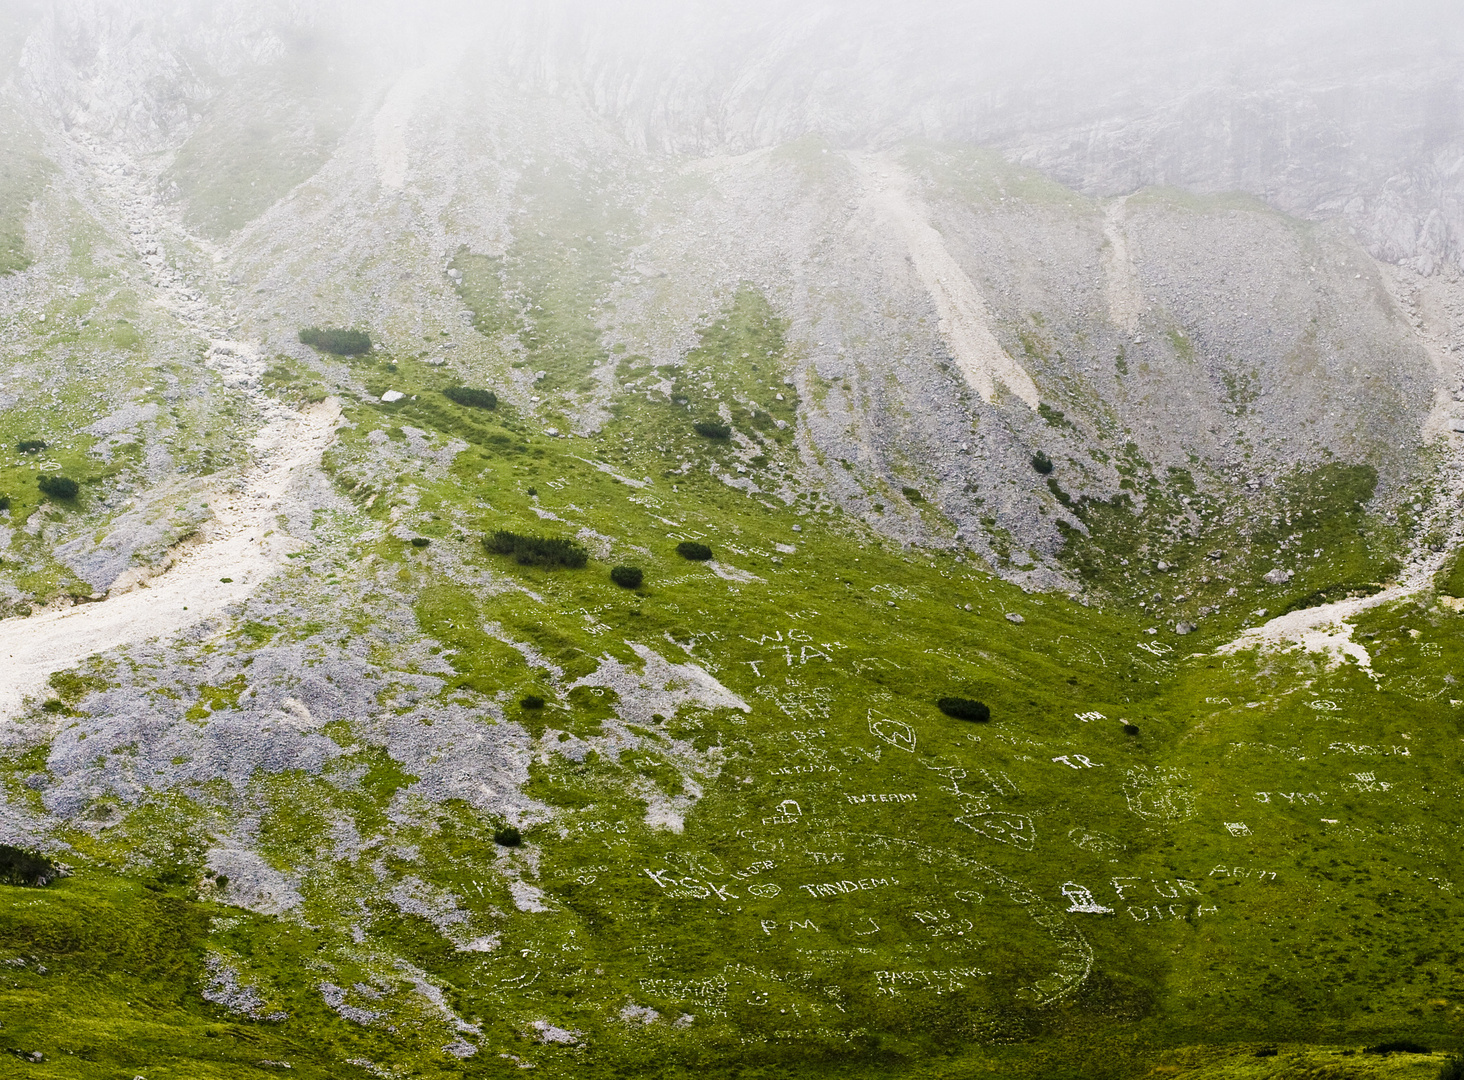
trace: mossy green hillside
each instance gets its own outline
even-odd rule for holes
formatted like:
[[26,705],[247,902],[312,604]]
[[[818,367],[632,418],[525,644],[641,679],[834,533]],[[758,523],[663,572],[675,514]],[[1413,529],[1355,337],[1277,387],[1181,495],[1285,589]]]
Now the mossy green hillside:
[[267,75],[259,72],[229,81],[210,99],[203,121],[180,148],[164,179],[164,195],[182,201],[188,223],[210,237],[222,238],[260,215],[319,169],[352,120],[352,94],[359,89],[360,73],[347,58],[331,55],[324,43],[306,37],[288,41]]
[[519,178],[511,244],[501,257],[460,251],[450,267],[459,293],[474,315],[476,328],[491,339],[506,343],[515,354],[512,364],[535,375],[536,393],[559,391],[581,396],[596,389],[595,368],[610,359],[600,340],[599,318],[608,310],[608,294],[616,266],[641,228],[612,167],[589,166],[573,161],[548,157],[528,163]]
[[[1197,485],[1190,471],[1173,467],[1160,472],[1131,452],[1116,463],[1124,481],[1113,499],[1072,498],[1063,487],[1064,470],[1058,469],[1047,482],[1057,500],[1080,521],[1082,529],[1058,520],[1066,541],[1059,557],[1095,592],[1135,606],[1169,622],[1202,620],[1218,611],[1258,607],[1272,614],[1379,591],[1399,571],[1398,553],[1405,547],[1408,522],[1389,522],[1371,508],[1378,476],[1370,466],[1333,463],[1295,469],[1260,490],[1229,494],[1218,484]],[[1283,582],[1267,582],[1264,576],[1279,568],[1291,576]]]
[[[153,1075],[251,1075],[260,1060],[289,1061],[297,1075],[367,1074],[365,1065],[425,1075],[486,1075],[521,1061],[556,1075],[1127,1076],[1146,1075],[1417,1075],[1427,1060],[1342,1053],[1394,1037],[1457,1046],[1464,988],[1447,928],[1462,917],[1449,854],[1458,844],[1460,617],[1427,601],[1373,611],[1357,627],[1373,669],[1304,654],[1217,656],[1212,650],[1251,618],[1252,596],[1225,599],[1189,638],[1152,626],[1149,609],[1020,592],[953,554],[894,548],[813,498],[778,498],[774,481],[797,466],[780,426],[758,427],[754,406],[793,425],[797,403],[777,376],[787,348],[759,296],[742,290],[666,382],[626,364],[614,416],[593,438],[554,438],[516,409],[468,410],[441,397],[444,375],[417,359],[384,357],[350,366],[369,380],[388,365],[401,402],[347,396],[348,420],[325,465],[356,513],[325,518],[272,594],[316,597],[320,611],[280,605],[242,622],[210,655],[238,655],[184,697],[204,725],[238,707],[261,656],[315,642],[337,618],[380,674],[374,715],[334,717],[323,732],[341,752],[319,768],[261,770],[241,793],[201,785],[139,793],[98,837],[71,830],[76,876],[41,894],[10,890],[16,904],[38,898],[77,947],[37,935],[19,914],[0,922],[0,947],[66,978],[19,970],[0,993],[5,1048],[43,1051],[59,1075],[85,1075],[84,1051],[110,1067]],[[1229,560],[1325,549],[1342,578],[1367,577],[1392,548],[1371,545],[1370,477],[1341,465],[1288,478]],[[517,794],[507,810],[432,793],[425,770],[392,755],[426,700],[467,725],[455,746],[491,741]],[[299,886],[300,902],[276,918],[228,908],[203,859],[242,820],[266,862]],[[1146,554],[1189,547],[1178,574],[1205,574],[1211,534],[1180,535],[1176,514],[1200,496],[1178,473],[1155,478],[1135,464],[1136,494],[1174,511]],[[484,551],[479,539],[496,529],[579,540],[592,554],[584,569],[523,566]],[[214,964],[231,963],[262,1003],[251,1018],[203,999]],[[1119,596],[1142,595],[1123,565],[1092,556],[1094,581]],[[701,439],[690,423],[725,406],[740,442]],[[989,723],[948,718],[934,704],[949,695],[987,702]],[[127,939],[170,927],[150,966],[129,962]],[[608,568],[633,559],[646,575],[634,594],[613,584]],[[87,690],[65,682],[68,722],[86,724]],[[692,564],[675,553],[686,539],[709,544],[715,559]],[[519,849],[492,842],[505,823],[524,831]],[[1329,587],[1300,573],[1285,595]],[[44,762],[15,763],[15,789]],[[574,1042],[542,1042],[545,1021]]]

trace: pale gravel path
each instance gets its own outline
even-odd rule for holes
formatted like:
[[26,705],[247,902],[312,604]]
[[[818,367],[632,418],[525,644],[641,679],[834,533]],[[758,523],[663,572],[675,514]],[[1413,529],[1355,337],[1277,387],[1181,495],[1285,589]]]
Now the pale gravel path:
[[306,411],[277,418],[258,433],[253,443],[254,459],[241,490],[232,495],[215,493],[216,516],[207,526],[203,541],[186,550],[167,571],[103,601],[0,622],[0,652],[6,677],[0,684],[0,718],[14,717],[23,707],[25,697],[43,693],[51,673],[73,667],[92,655],[124,645],[170,635],[224,612],[230,606],[246,599],[283,565],[286,556],[304,545],[278,528],[276,517],[289,508],[296,480],[317,468],[322,451],[331,443],[341,412],[333,398]]

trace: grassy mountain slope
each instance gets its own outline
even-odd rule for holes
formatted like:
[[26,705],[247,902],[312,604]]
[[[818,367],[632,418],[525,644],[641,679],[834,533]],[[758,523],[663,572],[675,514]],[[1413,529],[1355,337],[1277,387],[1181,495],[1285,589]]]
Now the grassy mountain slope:
[[[785,504],[736,487],[738,458],[780,449],[698,438],[685,406],[632,394],[594,439],[548,437],[514,409],[467,410],[442,398],[443,373],[416,360],[379,356],[354,368],[364,385],[402,390],[399,403],[357,398],[327,468],[347,502],[316,519],[310,548],[220,636],[111,660],[85,678],[55,680],[57,708],[33,714],[10,768],[11,811],[50,812],[77,874],[41,894],[11,888],[2,946],[23,962],[0,997],[8,1048],[45,1053],[51,1075],[148,1069],[148,1075],[249,1075],[259,1061],[286,1060],[302,1075],[339,1075],[351,1060],[428,1075],[495,1071],[501,1054],[574,1075],[772,1072],[1130,1076],[1155,1064],[1183,1075],[1227,1075],[1233,1061],[1357,1076],[1336,1053],[1398,1036],[1448,1046],[1459,1028],[1458,962],[1441,930],[1460,917],[1448,856],[1457,835],[1459,708],[1448,699],[1459,615],[1427,605],[1376,613],[1361,627],[1378,675],[1301,656],[1211,655],[1240,618],[1220,618],[1199,638],[1147,633],[1144,619],[1016,590],[952,555],[892,548],[828,505]],[[709,324],[691,362],[713,367],[782,346],[753,292]],[[494,528],[581,538],[594,555],[583,570],[522,569],[478,543]],[[988,701],[994,720],[979,726],[942,716],[932,702],[951,693]],[[632,593],[607,580],[612,562],[643,566],[646,584]],[[712,545],[711,565],[678,558],[681,539]],[[521,827],[523,847],[495,845],[495,827]],[[242,736],[246,759],[217,771]]]
[[[170,166],[129,189],[126,170],[58,163],[94,206],[38,202],[34,261],[1,283],[17,300],[3,331],[0,584],[7,617],[99,594],[124,571],[161,564],[221,500],[247,502],[252,433],[295,406],[337,397],[344,419],[317,475],[301,475],[259,537],[297,540],[275,575],[228,612],[89,658],[0,726],[0,839],[47,849],[73,872],[43,890],[0,885],[0,1047],[36,1076],[470,1076],[537,1068],[552,1076],[1428,1077],[1464,1039],[1459,947],[1460,611],[1430,590],[1355,619],[1355,653],[1218,651],[1264,617],[1384,586],[1414,554],[1447,544],[1452,448],[1420,436],[1440,375],[1380,271],[1347,238],[1241,200],[1144,191],[1121,205],[1088,200],[989,154],[913,143],[886,157],[845,153],[817,138],[733,158],[679,161],[642,153],[575,110],[468,71],[408,102],[385,168],[373,124],[354,124],[318,68],[281,61],[282,92],[242,84],[217,100]],[[987,401],[964,372],[919,256],[969,279],[966,308],[1041,392],[1036,410],[1003,385]],[[499,530],[580,546],[583,566],[525,566],[482,543]],[[314,352],[297,339],[308,325],[368,329],[377,349],[353,358]],[[153,198],[177,178],[184,214],[222,243],[193,245]],[[953,720],[935,702],[954,695],[987,703],[990,722]],[[75,502],[41,498],[43,473],[76,475]],[[463,406],[444,390],[492,390],[496,408]],[[616,565],[644,571],[634,590],[611,581]],[[1430,1053],[1365,1054],[1402,1039]]]

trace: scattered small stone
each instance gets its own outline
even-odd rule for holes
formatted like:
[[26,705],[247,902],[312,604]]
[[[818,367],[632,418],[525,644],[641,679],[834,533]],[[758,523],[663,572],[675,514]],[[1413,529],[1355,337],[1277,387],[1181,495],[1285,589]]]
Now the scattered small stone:
[[1020,625],[1024,624],[1025,620],[1023,616],[1017,613],[1006,613],[1005,618],[1011,623]]
[[382,394],[380,401],[390,403],[403,399],[406,395],[402,392],[394,390],[389,390]]
[[1193,623],[1185,622],[1179,622],[1175,629],[1175,633],[1181,636],[1187,635],[1193,632],[1196,628]]
[[1273,585],[1283,585],[1290,581],[1293,575],[1292,572],[1279,568],[1274,568],[1263,575],[1263,581]]
[[1161,560],[1156,563],[1156,569],[1161,572],[1165,572],[1170,569],[1170,564],[1162,560]]

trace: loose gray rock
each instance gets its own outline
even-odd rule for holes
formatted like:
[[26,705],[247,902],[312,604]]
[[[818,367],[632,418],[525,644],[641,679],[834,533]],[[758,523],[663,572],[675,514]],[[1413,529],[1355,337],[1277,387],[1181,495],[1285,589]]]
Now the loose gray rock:
[[1285,584],[1290,581],[1293,576],[1291,572],[1280,568],[1275,568],[1263,575],[1263,581],[1273,585],[1280,585]]
[[1023,616],[1017,613],[1008,613],[1004,616],[1008,621],[1018,625],[1022,624],[1026,621]]

